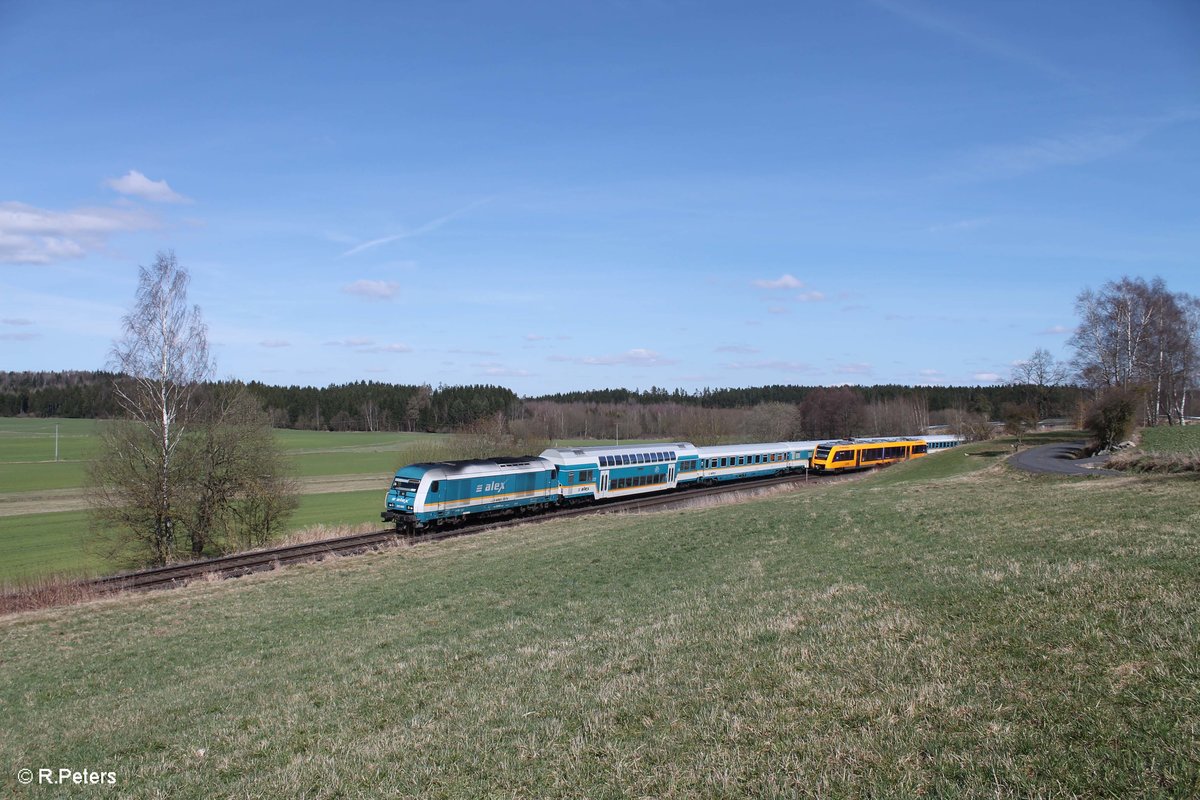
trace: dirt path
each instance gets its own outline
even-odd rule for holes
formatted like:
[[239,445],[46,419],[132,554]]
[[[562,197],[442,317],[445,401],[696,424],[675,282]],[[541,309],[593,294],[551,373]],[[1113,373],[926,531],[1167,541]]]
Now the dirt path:
[[[0,493],[0,517],[44,513],[87,510],[86,489],[66,489]],[[320,476],[297,479],[300,494],[304,495],[360,491],[377,489],[382,497],[387,488],[391,473],[382,476],[362,475]]]

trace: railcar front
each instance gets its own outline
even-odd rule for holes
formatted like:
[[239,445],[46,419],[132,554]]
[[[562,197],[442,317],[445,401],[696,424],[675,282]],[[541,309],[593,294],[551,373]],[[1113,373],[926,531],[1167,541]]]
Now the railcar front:
[[840,472],[884,466],[906,460],[925,456],[929,450],[927,444],[920,438],[874,438],[868,439],[841,440],[821,443],[814,451],[811,461],[811,469],[821,472]]
[[409,465],[397,471],[387,495],[385,509],[381,514],[382,520],[395,523],[398,530],[419,530],[430,525],[462,520],[475,516],[549,507],[559,501],[557,467],[544,459],[535,457],[440,462]]

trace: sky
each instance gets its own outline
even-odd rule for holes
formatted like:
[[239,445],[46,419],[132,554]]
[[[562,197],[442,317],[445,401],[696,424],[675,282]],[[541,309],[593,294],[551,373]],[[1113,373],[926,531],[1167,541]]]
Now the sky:
[[524,396],[607,387],[685,389],[784,384],[988,384],[1010,380],[1013,365],[1042,347],[1067,360],[1077,294],[1123,276],[1162,277],[1170,290],[1200,294],[1200,6],[1191,0],[952,2],[948,0],[811,0],[784,2],[302,2],[0,2],[0,370],[104,369],[134,300],[139,268],[170,249],[191,275],[189,295],[207,324],[217,377],[316,386],[355,381],[504,385]]

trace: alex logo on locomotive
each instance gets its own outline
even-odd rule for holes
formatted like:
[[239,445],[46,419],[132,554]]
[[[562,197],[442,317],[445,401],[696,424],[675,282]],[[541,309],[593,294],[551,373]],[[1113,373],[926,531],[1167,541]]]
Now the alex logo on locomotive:
[[490,493],[495,492],[502,492],[505,488],[505,482],[501,481],[496,481],[483,484],[476,484],[474,489],[475,493],[480,494],[486,492]]

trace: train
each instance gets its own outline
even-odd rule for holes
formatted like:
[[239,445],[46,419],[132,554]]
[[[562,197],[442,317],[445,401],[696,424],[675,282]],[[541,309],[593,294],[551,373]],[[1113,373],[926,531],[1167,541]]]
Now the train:
[[699,447],[687,442],[547,448],[540,455],[411,464],[398,469],[387,492],[381,518],[401,532],[414,533],[422,529],[494,515],[543,511],[557,506],[664,492],[683,488],[793,473],[811,469],[827,472],[863,469],[927,455],[962,443],[962,437],[947,435],[738,444]]

